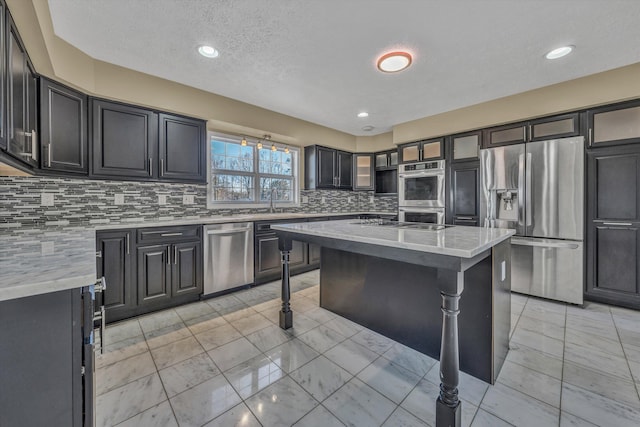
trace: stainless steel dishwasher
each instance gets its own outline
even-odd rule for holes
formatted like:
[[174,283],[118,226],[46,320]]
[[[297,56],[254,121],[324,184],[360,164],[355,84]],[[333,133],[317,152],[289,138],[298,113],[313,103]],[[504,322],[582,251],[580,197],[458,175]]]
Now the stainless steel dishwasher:
[[243,223],[235,223],[213,224],[205,226],[204,253],[205,260],[204,265],[204,290],[202,294],[206,295],[249,284],[254,283],[254,238],[252,221]]

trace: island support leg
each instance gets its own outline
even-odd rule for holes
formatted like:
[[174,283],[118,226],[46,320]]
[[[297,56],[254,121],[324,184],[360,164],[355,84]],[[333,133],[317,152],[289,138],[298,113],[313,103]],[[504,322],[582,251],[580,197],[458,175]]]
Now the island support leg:
[[289,266],[290,252],[292,248],[292,241],[288,239],[279,238],[279,248],[281,253],[282,265],[282,279],[281,292],[282,308],[279,314],[279,326],[283,329],[288,329],[292,327],[292,317],[293,313],[290,308],[290,275]]
[[458,303],[464,286],[464,272],[438,271],[438,278],[442,299],[442,308],[443,318],[440,360],[440,393],[436,403],[436,427],[461,427],[461,403],[458,397],[459,371],[459,351],[457,318],[459,313]]

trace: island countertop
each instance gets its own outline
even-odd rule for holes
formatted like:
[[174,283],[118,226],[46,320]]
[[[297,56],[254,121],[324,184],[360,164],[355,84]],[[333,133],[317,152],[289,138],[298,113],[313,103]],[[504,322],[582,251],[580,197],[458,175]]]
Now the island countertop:
[[464,258],[471,258],[509,238],[515,234],[514,230],[507,229],[460,226],[450,226],[436,231],[375,224],[363,222],[358,220],[338,220],[307,223],[278,224],[271,226],[272,230],[289,232],[332,239],[408,250]]

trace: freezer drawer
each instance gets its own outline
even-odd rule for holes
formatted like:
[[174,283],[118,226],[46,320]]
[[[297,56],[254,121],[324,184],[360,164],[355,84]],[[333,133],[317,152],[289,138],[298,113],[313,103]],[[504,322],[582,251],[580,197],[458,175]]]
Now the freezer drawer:
[[511,241],[512,247],[512,291],[545,298],[583,305],[583,243],[579,241],[544,239],[513,237]]

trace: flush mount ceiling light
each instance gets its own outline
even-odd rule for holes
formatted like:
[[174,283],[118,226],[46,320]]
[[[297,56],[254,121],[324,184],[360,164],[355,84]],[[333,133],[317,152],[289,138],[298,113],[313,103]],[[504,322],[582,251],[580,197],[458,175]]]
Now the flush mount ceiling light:
[[401,71],[407,68],[411,65],[412,61],[412,56],[406,52],[398,51],[388,53],[380,57],[377,62],[377,68],[381,71],[387,73],[393,73]]
[[370,115],[366,112],[361,112],[357,114],[357,117],[360,118],[365,118],[369,116]]
[[374,128],[374,126],[368,125],[363,127],[362,126],[362,130],[366,132],[369,132],[373,130]]
[[219,52],[214,47],[206,45],[202,45],[198,47],[198,52],[203,56],[209,58],[216,58],[219,56]]
[[545,58],[548,59],[552,60],[554,59],[558,59],[567,55],[573,51],[574,47],[574,46],[569,45],[567,46],[563,46],[552,50],[545,55]]

